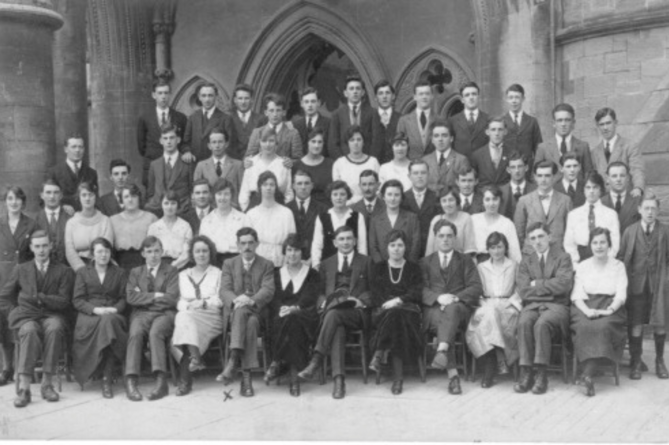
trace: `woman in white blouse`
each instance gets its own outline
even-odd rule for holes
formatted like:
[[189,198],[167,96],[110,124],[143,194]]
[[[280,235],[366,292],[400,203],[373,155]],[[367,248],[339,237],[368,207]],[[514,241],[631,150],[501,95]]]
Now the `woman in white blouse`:
[[485,211],[471,216],[475,238],[477,257],[479,263],[488,259],[489,257],[487,246],[487,240],[489,235],[494,232],[499,232],[505,235],[508,242],[508,256],[514,261],[519,264],[522,259],[521,249],[515,225],[511,220],[499,213],[502,196],[501,190],[495,186],[486,186],[483,190],[483,203]]
[[584,190],[586,201],[584,205],[573,210],[568,214],[564,240],[564,249],[571,257],[574,265],[592,256],[589,241],[590,232],[596,227],[601,227],[609,229],[611,236],[611,244],[609,254],[610,258],[615,258],[620,246],[620,238],[619,219],[616,211],[603,205],[600,199],[605,190],[604,178],[596,171],[591,171],[586,175]]
[[626,339],[626,327],[627,317],[625,305],[628,281],[625,266],[621,261],[610,257],[612,242],[612,232],[605,228],[598,227],[590,232],[589,246],[594,256],[576,265],[575,280],[571,297],[573,304],[571,311],[571,326],[575,355],[575,359],[583,366],[582,381],[586,388],[586,395],[595,396],[593,378],[599,360],[604,359],[617,363],[621,360]]
[[193,234],[191,226],[184,220],[177,216],[180,206],[179,196],[173,190],[168,190],[161,199],[161,204],[163,212],[163,217],[149,226],[148,235],[154,236],[160,240],[163,246],[163,261],[167,262],[178,269],[184,268],[189,260],[188,246]]
[[436,240],[434,232],[434,228],[438,221],[443,220],[449,221],[455,225],[457,229],[457,235],[455,240],[454,249],[466,253],[476,253],[475,237],[471,217],[468,213],[461,210],[461,199],[459,191],[457,187],[447,186],[440,191],[439,196],[440,203],[443,213],[434,217],[431,222],[428,235],[425,257],[437,251]]
[[349,154],[341,157],[336,160],[333,165],[333,172],[332,177],[333,181],[342,180],[346,182],[352,191],[352,196],[347,203],[352,204],[363,198],[362,192],[359,185],[360,175],[363,171],[370,169],[378,173],[380,167],[378,161],[375,157],[365,154],[363,148],[365,143],[371,143],[371,141],[364,141],[364,137],[360,126],[354,125],[349,127],[346,133],[346,139],[348,142]]
[[204,369],[201,357],[207,350],[212,340],[220,336],[224,331],[225,325],[221,314],[222,304],[219,294],[221,282],[221,270],[211,265],[215,255],[216,249],[211,240],[204,236],[196,236],[191,241],[189,248],[189,254],[195,266],[179,273],[179,287],[180,297],[177,304],[178,312],[175,319],[175,327],[172,341],[175,346],[180,347],[183,353],[180,368],[180,380],[176,393],[177,397],[188,394],[192,388],[192,380],[191,373]]
[[270,171],[274,173],[277,181],[277,186],[282,195],[279,200],[282,204],[292,201],[294,194],[292,186],[291,170],[284,165],[284,159],[276,153],[277,148],[276,135],[273,129],[267,127],[262,130],[260,137],[260,153],[251,158],[252,165],[245,170],[239,195],[239,204],[242,211],[246,211],[260,202],[260,195],[257,185],[260,174],[266,171]]
[[392,140],[393,159],[390,161],[381,165],[379,172],[379,180],[381,185],[391,179],[395,179],[401,182],[405,192],[412,188],[412,184],[409,178],[409,166],[411,161],[408,157],[408,137],[402,132],[398,132]]
[[508,367],[518,360],[519,356],[516,333],[519,316],[522,305],[521,300],[516,290],[516,272],[518,264],[508,257],[509,245],[507,237],[499,232],[493,232],[486,239],[487,250],[491,258],[477,265],[483,287],[483,295],[480,301],[480,306],[472,316],[466,332],[466,339],[469,349],[476,358],[482,359],[484,366],[484,377],[481,382],[482,388],[488,388],[493,385],[494,376],[497,372],[504,373],[508,372]]

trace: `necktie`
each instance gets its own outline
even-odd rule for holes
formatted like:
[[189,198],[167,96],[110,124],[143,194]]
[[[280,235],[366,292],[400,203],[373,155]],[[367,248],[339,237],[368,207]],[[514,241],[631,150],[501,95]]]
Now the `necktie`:
[[550,196],[549,194],[544,194],[546,195],[539,194],[539,197],[541,201],[547,200],[551,197]]
[[154,274],[155,272],[155,268],[149,268],[148,283],[147,288],[147,292],[151,293],[156,291],[155,290],[155,278]]
[[498,168],[501,160],[501,150],[499,146],[493,146],[493,151],[492,149],[493,154],[492,159],[496,170]]
[[439,153],[439,166],[442,166],[445,160],[445,157],[443,153]]
[[651,226],[647,224],[645,234],[648,237],[650,237],[652,232],[651,230]]
[[622,196],[621,194],[617,194],[617,198],[615,204],[615,211],[619,213],[621,209],[622,205]]
[[168,179],[171,177],[173,166],[172,168],[172,163],[170,158],[167,158],[166,161],[166,165],[167,177]]
[[215,170],[218,177],[220,177],[222,174],[222,169],[221,162],[219,161],[217,161]]
[[573,183],[570,183],[568,187],[568,188],[567,192],[569,196],[573,199],[575,195],[575,189],[573,185]]
[[520,125],[519,117],[519,113],[514,113],[514,117],[513,119],[515,124],[518,126]]
[[306,216],[305,201],[300,199],[299,201],[300,205],[300,209],[299,210],[302,217]]
[[367,204],[366,207],[369,214],[372,214],[373,210],[373,208],[372,204]]
[[53,241],[57,233],[57,229],[56,212],[50,212],[49,225],[49,234]]
[[562,138],[562,140],[560,146],[560,150],[562,155],[565,155],[567,152],[566,138]]
[[545,265],[544,254],[540,255],[540,265],[542,276],[543,277],[545,270]]
[[44,278],[46,274],[46,268],[45,264],[40,264],[40,268],[39,268],[42,279],[44,279]]
[[247,113],[242,113],[242,120],[245,125],[249,122],[248,121],[249,112],[245,112]]
[[474,118],[474,114],[475,113],[471,112],[467,114],[469,115],[468,120],[470,126],[473,126],[475,122]]
[[424,195],[424,194],[420,193],[422,194],[415,194],[415,199],[418,207],[421,208],[422,206]]
[[74,172],[75,176],[78,176],[80,171],[79,163],[77,162],[75,162],[74,165]]
[[165,125],[167,122],[167,115],[166,111],[163,111],[161,115],[161,125]]
[[448,260],[448,256],[447,255],[443,255],[442,259],[441,268],[444,270],[446,270],[448,266],[449,262]]
[[425,129],[427,123],[427,119],[424,111],[422,111],[420,116],[420,120],[421,128],[424,129]]
[[307,132],[310,133],[313,129],[313,122],[311,117],[309,117],[307,121]]
[[596,226],[595,221],[594,204],[590,204],[590,208],[588,216],[588,220],[589,232],[592,232],[595,228]]
[[389,124],[390,118],[389,113],[387,110],[383,110],[381,116],[381,121],[384,126],[386,126]]
[[342,267],[341,271],[342,273],[346,273],[348,271],[349,267],[348,255],[344,255],[344,258]]
[[517,187],[513,195],[515,200],[518,201],[522,195],[520,187]]
[[604,152],[607,163],[610,161],[611,151],[609,142],[607,141],[605,145]]
[[356,105],[354,105],[351,111],[352,117],[351,121],[352,125],[359,125],[358,116],[358,106]]
[[209,113],[208,111],[204,111],[203,114],[203,128],[204,126],[205,128],[209,121]]
[[462,210],[466,212],[469,212],[471,205],[471,203],[470,198],[466,197],[465,196],[464,202],[465,200]]

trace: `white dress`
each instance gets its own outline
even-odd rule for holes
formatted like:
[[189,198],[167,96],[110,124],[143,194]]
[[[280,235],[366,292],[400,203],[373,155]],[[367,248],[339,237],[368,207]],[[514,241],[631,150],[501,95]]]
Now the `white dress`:
[[521,263],[522,256],[516,228],[513,222],[504,216],[498,215],[497,219],[491,224],[487,221],[485,212],[471,215],[475,239],[477,253],[487,253],[486,242],[489,235],[494,232],[501,232],[507,239],[509,246],[507,254],[513,260],[517,263]]
[[350,160],[348,156],[342,156],[333,163],[333,181],[338,180],[342,180],[346,182],[350,188],[354,196],[348,201],[349,205],[358,201],[363,197],[359,184],[360,178],[360,174],[364,171],[369,169],[378,173],[380,168],[378,161],[375,157],[369,156],[364,162],[355,162]]
[[283,158],[277,156],[275,159],[268,163],[263,160],[260,154],[252,157],[253,165],[244,171],[241,188],[239,194],[239,204],[242,211],[246,211],[249,206],[252,192],[258,192],[257,185],[258,178],[264,171],[271,171],[277,176],[277,187],[284,194],[286,204],[293,199],[294,195],[292,188],[292,180],[291,171],[283,165]]
[[290,209],[282,205],[276,203],[269,208],[261,204],[248,211],[247,215],[249,219],[251,226],[257,231],[259,239],[259,245],[256,251],[257,254],[273,262],[275,267],[282,267],[284,258],[282,248],[283,243],[289,234],[296,233],[296,227],[293,214]]
[[186,221],[181,218],[177,219],[170,229],[162,218],[149,226],[147,235],[154,236],[160,240],[163,246],[163,255],[177,260],[183,253],[188,251],[188,244],[193,236],[192,228]]
[[412,187],[411,179],[410,181],[409,176],[409,169],[408,165],[404,167],[400,167],[396,165],[392,160],[380,166],[379,175],[379,181],[380,185],[391,179],[399,180],[402,184],[405,192],[409,191]]

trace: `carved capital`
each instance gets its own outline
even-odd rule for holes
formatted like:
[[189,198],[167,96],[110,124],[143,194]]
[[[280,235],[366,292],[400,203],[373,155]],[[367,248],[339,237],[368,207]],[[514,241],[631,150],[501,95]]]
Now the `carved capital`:
[[163,67],[165,68],[157,68],[154,72],[155,77],[166,80],[168,81],[172,79],[174,75],[173,71],[169,68]]

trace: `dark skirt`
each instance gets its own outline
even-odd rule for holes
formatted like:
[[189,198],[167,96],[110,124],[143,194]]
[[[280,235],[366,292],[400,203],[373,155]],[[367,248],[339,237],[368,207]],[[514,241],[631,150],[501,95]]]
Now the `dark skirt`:
[[74,375],[77,382],[82,385],[90,378],[100,365],[103,357],[103,352],[108,346],[117,359],[121,362],[125,359],[126,349],[128,338],[128,331],[126,319],[122,315],[116,314],[108,314],[101,316],[79,313],[77,318],[72,349],[74,361]]
[[129,250],[118,250],[116,253],[116,257],[118,265],[122,268],[128,271],[136,267],[144,265],[145,261],[141,254],[141,251],[134,249]]
[[301,369],[307,366],[309,359],[311,347],[315,342],[316,337],[319,324],[319,316],[315,309],[311,310],[301,310],[284,317],[278,317],[278,313],[271,321],[273,334],[272,338],[273,348],[273,359],[284,361],[289,364]]
[[628,315],[628,322],[630,326],[636,326],[649,324],[653,302],[653,294],[650,285],[650,280],[646,279],[646,282],[644,286],[644,290],[642,294],[628,294],[626,302],[626,307]]
[[[617,363],[621,360],[626,337],[627,314],[624,306],[610,316],[589,319],[575,306],[571,307],[571,328],[574,334],[574,346],[576,357],[580,362],[590,359],[606,358]],[[606,309],[610,304],[614,296],[599,294],[588,294],[589,299],[584,301],[590,309]]]
[[415,360],[417,356],[423,352],[424,348],[424,339],[421,327],[421,312],[419,307],[414,304],[403,304],[388,310],[378,310],[373,314],[372,321],[375,331],[370,343],[372,351],[390,350],[393,356],[402,358],[403,361],[410,361]]

